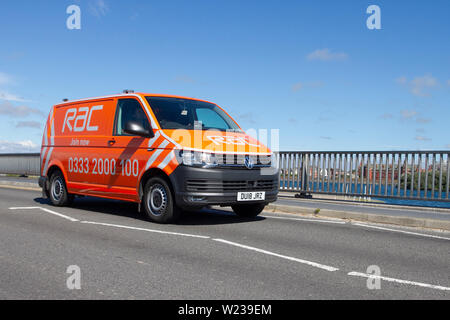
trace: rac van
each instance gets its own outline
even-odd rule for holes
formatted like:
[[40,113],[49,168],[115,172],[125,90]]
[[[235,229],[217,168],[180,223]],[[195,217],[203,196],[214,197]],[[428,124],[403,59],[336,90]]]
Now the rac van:
[[183,210],[193,210],[212,205],[230,206],[237,215],[247,217],[257,216],[267,204],[276,200],[279,187],[279,172],[274,163],[273,153],[263,144],[245,133],[229,114],[216,104],[207,101],[179,96],[138,93],[126,89],[122,94],[72,101],[65,100],[51,108],[44,131],[41,150],[41,176],[38,184],[54,206],[65,206],[70,204],[76,196],[91,196],[135,202],[151,221],[162,223],[174,222]]

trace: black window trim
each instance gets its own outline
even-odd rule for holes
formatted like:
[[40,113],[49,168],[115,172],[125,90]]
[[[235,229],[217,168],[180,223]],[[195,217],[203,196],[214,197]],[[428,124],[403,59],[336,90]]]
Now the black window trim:
[[131,99],[137,101],[138,103],[141,107],[147,119],[149,130],[153,130],[152,125],[151,127],[151,122],[148,117],[147,113],[142,105],[139,100],[134,97],[118,97],[117,100],[115,114],[114,120],[113,131],[112,136],[117,137],[137,137],[137,135],[123,134],[121,135],[117,134],[117,130],[118,112],[119,108],[118,107],[120,100],[129,100]]

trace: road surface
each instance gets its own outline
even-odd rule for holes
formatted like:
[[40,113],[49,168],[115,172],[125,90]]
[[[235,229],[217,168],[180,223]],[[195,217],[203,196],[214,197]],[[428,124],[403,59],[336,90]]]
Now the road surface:
[[[36,191],[0,188],[0,299],[425,299],[450,299],[450,234],[411,229],[353,223],[336,220],[310,219],[289,215],[266,213],[255,219],[242,219],[226,211],[214,210],[186,213],[177,225],[160,225],[148,222],[137,211],[136,205],[123,202],[88,198],[78,199],[71,208],[54,208]],[[68,289],[67,282],[74,273],[66,273],[71,265],[79,268],[81,289]]]

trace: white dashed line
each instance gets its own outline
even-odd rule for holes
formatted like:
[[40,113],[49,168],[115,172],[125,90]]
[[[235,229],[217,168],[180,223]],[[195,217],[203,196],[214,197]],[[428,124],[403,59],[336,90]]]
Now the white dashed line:
[[[99,225],[104,226],[142,231],[156,233],[173,235],[205,239],[210,239],[214,241],[230,245],[276,257],[304,264],[331,272],[340,270],[338,268],[306,260],[280,254],[262,249],[241,244],[222,239],[216,238],[212,239],[208,236],[197,235],[166,231],[113,224],[89,221],[83,221],[67,216],[46,208],[38,207],[10,207],[9,210],[27,210],[38,209],[56,216],[63,218],[72,222],[79,222],[85,224]],[[352,271],[346,274],[349,276],[353,276],[376,279],[397,283],[422,287],[444,291],[450,291],[450,288],[442,286],[388,277]],[[383,230],[434,238],[446,240],[450,240],[450,238],[393,229],[357,223],[352,223],[353,225]],[[309,219],[265,216],[269,218],[293,220],[336,223],[341,224],[346,222],[332,221],[328,220],[324,221]]]
[[387,227],[382,227],[370,225],[359,223],[352,223],[352,225],[370,228],[376,229],[401,233],[415,235],[426,237],[439,239],[446,240],[450,240],[450,238],[433,235],[420,233],[413,232],[401,230],[386,228]]
[[113,227],[127,229],[157,233],[174,235],[190,237],[206,239],[210,239],[210,237],[209,236],[205,236],[190,234],[181,233],[165,231],[152,229],[143,228],[135,227],[120,225],[105,223],[86,221],[81,221],[81,223],[88,224],[99,225]]
[[279,254],[269,251],[237,243],[229,241],[222,239],[212,239],[212,240],[223,243],[242,248],[273,256],[297,262],[315,267],[329,271],[336,271],[340,269],[334,267],[325,265],[310,261],[297,258],[283,255]]
[[[350,222],[351,225],[370,228],[382,230],[407,234],[420,236],[439,239],[446,240],[450,240],[450,238],[434,235],[414,232],[394,229],[361,223],[355,222]],[[297,218],[285,217],[278,217],[270,215],[261,215],[261,217],[277,219],[288,220],[298,221],[315,222],[327,223],[336,224],[347,224],[347,222],[343,221],[324,220],[320,219]]]
[[35,209],[39,209],[46,212],[51,214],[68,220],[73,222],[77,222],[80,220],[64,215],[59,213],[45,208],[39,207],[11,207],[10,210],[26,210]]
[[446,291],[450,291],[450,288],[448,287],[441,286],[424,283],[417,282],[406,280],[404,280],[393,278],[369,274],[351,271],[346,275],[353,276],[363,277],[367,278],[384,280],[385,281],[398,283],[403,284],[418,286],[428,288]]

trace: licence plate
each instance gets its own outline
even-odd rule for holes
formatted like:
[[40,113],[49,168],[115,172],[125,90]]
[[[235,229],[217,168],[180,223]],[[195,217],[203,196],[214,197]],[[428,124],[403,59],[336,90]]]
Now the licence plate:
[[252,201],[265,200],[265,192],[238,192],[237,197],[237,201]]

